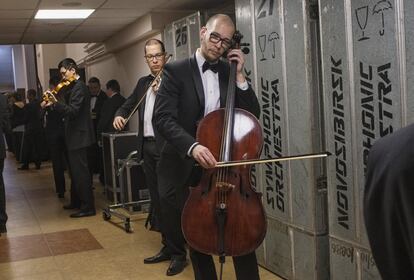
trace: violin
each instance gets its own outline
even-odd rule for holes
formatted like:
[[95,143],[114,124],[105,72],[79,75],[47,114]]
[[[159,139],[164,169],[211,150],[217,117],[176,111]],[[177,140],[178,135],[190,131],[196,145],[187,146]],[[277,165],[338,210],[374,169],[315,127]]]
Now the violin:
[[62,80],[62,81],[51,90],[47,90],[42,94],[43,101],[48,102],[54,103],[58,102],[56,96],[61,89],[69,85],[74,81],[76,80],[76,77],[70,77],[72,78]]

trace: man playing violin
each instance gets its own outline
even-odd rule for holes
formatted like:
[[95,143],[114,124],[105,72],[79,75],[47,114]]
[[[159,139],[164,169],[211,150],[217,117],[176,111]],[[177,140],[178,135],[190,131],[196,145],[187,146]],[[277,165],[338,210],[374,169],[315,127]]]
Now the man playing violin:
[[[168,248],[172,255],[172,260],[166,275],[173,275],[181,272],[186,264],[186,255],[185,242],[181,229],[181,213],[188,194],[188,187],[197,185],[200,178],[200,169],[194,166],[196,162],[204,168],[214,168],[217,162],[209,149],[196,142],[195,137],[198,123],[207,114],[225,105],[226,93],[229,77],[229,64],[219,59],[228,50],[227,57],[229,61],[237,62],[236,85],[236,107],[251,111],[257,118],[260,113],[260,108],[255,94],[247,82],[243,73],[244,57],[240,49],[231,49],[235,27],[230,17],[221,13],[210,18],[200,32],[201,46],[192,57],[166,65],[163,72],[162,82],[155,103],[154,123],[156,128],[156,133],[163,137],[166,142],[161,151],[159,166],[159,184],[163,225],[162,229],[165,235]],[[218,279],[212,257],[190,248],[190,255],[196,280],[211,280]],[[255,280],[259,278],[255,251],[246,255],[233,258],[237,279]]]
[[[138,135],[138,160],[143,159],[143,168],[145,175],[145,181],[150,193],[151,202],[150,211],[146,225],[150,224],[150,229],[156,231],[161,231],[162,222],[160,215],[160,205],[157,178],[157,168],[159,157],[159,149],[161,146],[161,141],[155,137],[152,121],[155,98],[158,88],[157,81],[154,80],[155,76],[162,70],[166,60],[165,48],[163,42],[157,39],[150,39],[145,44],[144,53],[145,51],[145,59],[152,74],[140,78],[133,92],[115,114],[113,125],[117,130],[122,130],[126,123],[126,118],[133,110],[142,99],[142,103],[138,107],[139,128]],[[162,242],[163,246],[158,254],[144,259],[144,263],[149,264],[165,261],[171,259],[171,254],[165,245],[164,237],[162,237]]]
[[83,81],[79,79],[79,75],[77,74],[78,68],[75,61],[70,58],[66,58],[59,63],[58,68],[63,79],[67,81],[72,81],[65,89],[65,93],[64,100],[59,100],[55,103],[49,100],[41,103],[42,108],[53,106],[54,110],[62,115],[64,119],[65,133],[65,141],[68,152],[69,168],[72,182],[71,195],[71,201],[69,205],[65,205],[63,209],[80,209],[69,216],[73,218],[92,216],[96,214],[94,200],[94,196],[89,171],[87,157],[87,147],[94,143],[95,139],[90,112],[90,94],[87,87]]

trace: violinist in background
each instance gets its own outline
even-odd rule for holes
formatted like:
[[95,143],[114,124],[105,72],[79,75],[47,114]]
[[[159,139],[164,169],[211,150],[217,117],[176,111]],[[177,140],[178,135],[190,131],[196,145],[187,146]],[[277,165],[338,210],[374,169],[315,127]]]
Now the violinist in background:
[[[145,175],[145,181],[150,193],[151,202],[150,211],[146,225],[150,224],[150,230],[161,231],[163,222],[161,219],[161,207],[159,199],[159,195],[157,175],[157,169],[159,157],[159,151],[162,144],[160,139],[155,139],[154,129],[152,123],[154,103],[158,88],[158,84],[153,78],[162,70],[166,61],[166,57],[165,48],[163,42],[157,39],[151,39],[146,42],[144,51],[146,61],[151,72],[152,73],[139,79],[134,91],[116,113],[113,125],[118,131],[124,128],[127,116],[131,113],[140,100],[144,97],[143,101],[138,108],[139,127],[138,136],[138,146],[137,148],[139,160],[143,159],[143,168]],[[144,259],[144,264],[150,264],[165,261],[171,259],[171,253],[166,246],[164,234],[162,236],[162,247],[159,253],[151,257]]]
[[68,151],[69,168],[71,175],[72,182],[71,195],[71,201],[69,205],[65,205],[63,209],[79,209],[69,217],[76,218],[96,215],[94,199],[87,158],[87,147],[94,143],[95,139],[90,112],[90,94],[88,89],[77,73],[78,69],[75,61],[70,58],[66,58],[59,63],[58,68],[63,79],[67,81],[71,81],[65,90],[64,102],[59,100],[55,103],[49,100],[41,102],[42,109],[50,106],[64,117],[65,135],[65,140]]
[[[213,168],[216,164],[216,160],[209,149],[195,142],[198,122],[207,114],[225,105],[229,75],[229,64],[219,59],[229,49],[227,59],[237,62],[236,85],[236,107],[249,111],[258,117],[260,112],[260,108],[255,94],[247,82],[243,73],[244,57],[240,49],[230,49],[235,28],[230,16],[219,14],[211,17],[200,31],[201,46],[194,55],[189,58],[166,65],[163,72],[162,81],[155,103],[154,124],[157,132],[167,141],[161,150],[159,166],[159,185],[163,226],[163,230],[172,259],[166,275],[173,275],[181,272],[187,264],[185,242],[181,229],[181,213],[188,194],[188,187],[197,185],[200,178],[200,169],[194,166],[196,162],[204,168]],[[190,254],[196,280],[211,280],[218,279],[212,257],[190,248]],[[237,280],[255,280],[259,279],[256,256],[253,252],[246,255],[233,258]]]
[[[65,168],[65,157],[67,160],[67,152],[65,144],[65,138],[64,123],[63,116],[59,113],[51,106],[45,111],[46,117],[46,122],[45,127],[46,135],[50,152],[54,178],[56,192],[59,198],[64,198],[64,194],[66,189],[64,172]],[[59,77],[55,76],[50,78],[49,83],[49,89],[52,90],[58,85],[60,81]],[[59,98],[63,98],[64,88],[58,92]]]

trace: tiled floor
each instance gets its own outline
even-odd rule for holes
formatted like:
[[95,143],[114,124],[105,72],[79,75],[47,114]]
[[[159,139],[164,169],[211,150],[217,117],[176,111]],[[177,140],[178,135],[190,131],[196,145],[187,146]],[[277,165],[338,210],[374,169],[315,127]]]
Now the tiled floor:
[[[121,227],[122,222],[114,217],[112,221],[119,223],[119,227],[103,220],[101,210],[106,204],[101,187],[95,181],[95,193],[97,212],[97,216],[78,219],[69,218],[70,211],[62,210],[62,204],[68,202],[57,197],[54,191],[53,178],[51,167],[49,163],[43,164],[41,170],[18,171],[13,155],[9,156],[5,163],[4,175],[6,187],[7,211],[9,218],[7,225],[8,233],[0,235],[0,279],[40,280],[99,279],[130,279],[157,280],[162,279],[189,280],[194,278],[191,265],[187,267],[183,273],[173,277],[164,276],[169,262],[150,265],[143,265],[143,259],[156,253],[160,248],[160,239],[159,234],[144,229],[145,214],[137,214],[132,225],[134,232],[128,235]],[[231,261],[229,258],[225,266],[223,279],[235,279]],[[260,272],[262,280],[279,280],[277,276],[261,268]]]

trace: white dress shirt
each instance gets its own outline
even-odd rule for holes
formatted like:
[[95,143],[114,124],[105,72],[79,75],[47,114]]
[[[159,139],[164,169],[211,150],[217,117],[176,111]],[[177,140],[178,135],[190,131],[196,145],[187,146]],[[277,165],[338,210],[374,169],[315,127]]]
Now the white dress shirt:
[[200,48],[196,52],[196,58],[202,81],[204,93],[205,103],[204,112],[204,116],[211,112],[220,108],[220,98],[219,77],[218,72],[216,73],[210,70],[203,72],[202,67],[206,59],[201,55]]
[[153,112],[155,101],[156,96],[155,95],[152,87],[150,86],[148,90],[147,89],[145,108],[144,112],[143,129],[143,136],[146,137],[154,137],[154,131],[152,123]]
[[[202,56],[200,48],[199,50],[198,48],[195,55],[203,85],[204,94],[205,102],[204,112],[204,116],[211,112],[220,108],[220,97],[219,76],[219,72],[215,73],[209,69],[204,72],[202,71],[202,67],[206,59]],[[247,81],[240,83],[236,80],[237,87],[243,91],[248,89],[248,85]],[[188,151],[188,156],[191,156],[191,152],[194,147],[199,143],[195,142]]]

